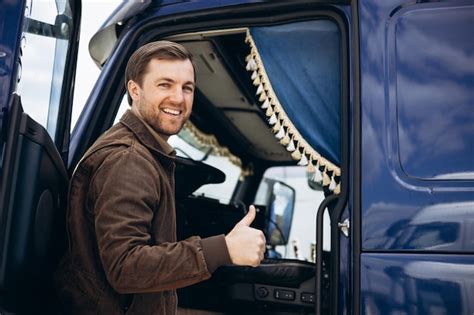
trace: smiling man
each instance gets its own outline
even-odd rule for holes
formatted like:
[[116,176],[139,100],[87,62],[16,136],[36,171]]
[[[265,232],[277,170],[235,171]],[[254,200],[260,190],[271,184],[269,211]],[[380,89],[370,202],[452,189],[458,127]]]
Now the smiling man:
[[145,71],[141,66],[141,61],[137,62],[137,66],[133,68],[129,65],[127,72],[127,86],[129,95],[132,100],[132,111],[164,139],[167,140],[170,135],[177,134],[188,119],[191,113],[193,101],[195,85],[194,78],[194,68],[190,59],[181,60],[151,59],[146,68],[147,74],[143,78],[139,75]]
[[257,266],[263,258],[265,247],[265,240],[262,232],[249,227],[255,216],[255,208],[251,206],[249,212],[227,236],[220,235],[204,239],[196,236],[177,243],[174,186],[174,150],[166,141],[170,136],[179,132],[191,114],[195,87],[195,73],[191,54],[178,44],[165,41],[148,43],[135,52],[129,60],[125,74],[128,100],[131,106],[118,123],[101,136],[87,152],[77,167],[70,184],[67,216],[69,248],[56,274],[57,291],[65,314],[175,314],[177,306],[175,289],[193,284],[206,279],[221,265],[230,264]]

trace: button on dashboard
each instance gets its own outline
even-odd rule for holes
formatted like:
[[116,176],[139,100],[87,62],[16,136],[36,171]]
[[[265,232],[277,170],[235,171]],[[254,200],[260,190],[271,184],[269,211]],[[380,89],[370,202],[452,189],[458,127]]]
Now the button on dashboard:
[[311,293],[302,293],[301,296],[301,301],[306,303],[310,303],[314,304],[315,302],[315,295]]
[[258,287],[256,291],[258,297],[260,298],[264,298],[268,296],[269,292],[267,288],[265,287]]
[[278,300],[282,300],[289,301],[295,300],[295,292],[293,291],[276,289],[274,291],[274,298]]

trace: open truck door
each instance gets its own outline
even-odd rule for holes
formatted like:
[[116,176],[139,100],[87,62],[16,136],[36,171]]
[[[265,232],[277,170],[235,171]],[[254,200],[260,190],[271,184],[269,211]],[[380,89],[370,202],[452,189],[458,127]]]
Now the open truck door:
[[0,63],[1,151],[0,170],[1,174],[0,199],[0,311],[16,313],[54,313],[54,304],[52,274],[65,243],[64,220],[65,204],[68,184],[67,159],[73,90],[77,55],[81,8],[80,1],[0,1]]

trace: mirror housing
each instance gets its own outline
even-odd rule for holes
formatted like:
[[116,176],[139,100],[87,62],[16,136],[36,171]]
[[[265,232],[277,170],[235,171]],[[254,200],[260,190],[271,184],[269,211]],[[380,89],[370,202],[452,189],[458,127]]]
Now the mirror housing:
[[267,240],[267,244],[273,247],[280,245],[286,245],[288,242],[289,235],[291,228],[295,203],[295,199],[296,193],[294,188],[280,181],[266,178],[264,180],[268,186],[267,205],[268,210],[266,216],[265,233]]
[[313,190],[318,191],[324,191],[322,184],[323,183],[317,183],[317,182],[313,180],[314,173],[307,172],[306,174],[307,182],[308,186]]

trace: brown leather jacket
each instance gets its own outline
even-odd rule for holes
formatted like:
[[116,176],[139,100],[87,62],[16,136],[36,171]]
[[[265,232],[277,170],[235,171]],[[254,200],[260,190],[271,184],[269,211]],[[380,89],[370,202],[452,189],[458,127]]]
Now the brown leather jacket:
[[118,123],[98,139],[78,164],[70,183],[67,218],[69,245],[69,250],[62,260],[55,279],[59,298],[66,314],[175,314],[177,305],[175,289],[193,284],[210,277],[213,270],[219,266],[230,262],[223,235],[204,239],[193,237],[176,243],[176,227],[173,150],[165,141],[153,136],[142,121],[129,110]]

